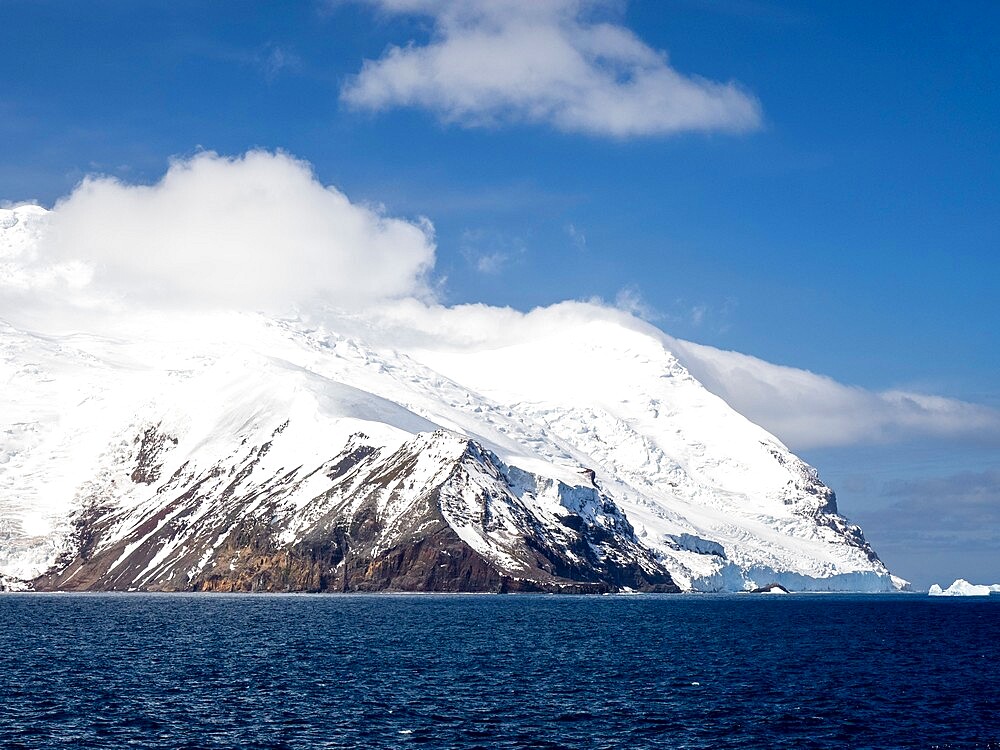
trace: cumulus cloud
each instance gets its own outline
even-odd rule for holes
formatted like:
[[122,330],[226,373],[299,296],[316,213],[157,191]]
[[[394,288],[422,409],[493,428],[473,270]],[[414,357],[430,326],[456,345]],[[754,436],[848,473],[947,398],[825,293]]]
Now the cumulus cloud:
[[366,0],[384,12],[429,16],[434,28],[428,43],[389,47],[378,60],[366,60],[360,72],[342,88],[341,99],[354,108],[378,111],[398,106],[428,108],[446,122],[470,126],[496,125],[506,122],[546,123],[564,131],[619,137],[646,136],[698,130],[745,131],[759,127],[762,115],[757,100],[734,82],[722,83],[680,73],[669,64],[666,53],[653,49],[623,25],[593,19],[592,10],[608,3],[580,0]]
[[318,301],[345,309],[359,308],[381,300],[407,296],[429,296],[427,279],[434,262],[433,228],[425,219],[414,222],[388,217],[379,208],[354,204],[338,189],[320,184],[309,165],[282,153],[254,151],[232,159],[208,152],[174,161],[162,179],[151,185],[131,185],[109,177],[88,177],[44,218],[44,227],[17,258],[10,250],[0,277],[5,310],[44,296],[136,306],[278,310]]
[[212,308],[337,317],[338,325],[358,325],[360,334],[396,337],[390,344],[408,347],[496,348],[597,320],[609,320],[657,338],[711,391],[796,450],[830,446],[900,441],[929,437],[1000,444],[1000,412],[989,407],[936,396],[894,390],[877,392],[847,385],[804,370],[771,364],[756,358],[672,338],[640,317],[655,318],[634,287],[623,289],[614,302],[566,302],[527,312],[481,305],[442,306],[436,302],[430,281],[436,254],[431,224],[388,217],[382,209],[352,203],[342,192],[320,183],[308,165],[284,154],[255,151],[234,159],[206,153],[175,161],[160,180],[150,185],[132,185],[106,177],[88,178],[49,212],[33,205],[0,211],[0,317],[13,322],[37,322],[30,315],[37,310],[59,330],[82,329],[81,311],[92,310],[102,323],[108,311],[125,313],[146,308],[195,313]]

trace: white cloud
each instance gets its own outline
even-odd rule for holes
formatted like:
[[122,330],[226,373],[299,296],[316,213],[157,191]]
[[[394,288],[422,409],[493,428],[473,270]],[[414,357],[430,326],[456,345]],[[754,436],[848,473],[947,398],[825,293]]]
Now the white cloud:
[[387,342],[403,348],[461,350],[502,348],[527,339],[543,337],[596,320],[609,320],[658,338],[703,385],[753,422],[764,427],[795,451],[832,446],[902,442],[927,438],[1000,444],[1000,411],[986,406],[943,397],[899,391],[878,392],[839,383],[833,379],[796,368],[775,365],[750,356],[676,339],[635,316],[628,289],[614,308],[600,301],[565,302],[525,312],[479,304],[448,307],[407,300],[378,309],[374,326],[360,321],[362,336],[388,336]]
[[706,305],[702,304],[701,305],[697,305],[692,308],[690,314],[690,319],[693,326],[700,326],[704,321],[708,308]]
[[745,131],[760,127],[761,115],[758,101],[734,82],[721,83],[679,73],[669,63],[665,54],[652,48],[624,26],[590,19],[588,12],[607,3],[578,0],[366,0],[384,12],[427,15],[433,19],[433,32],[427,45],[390,46],[378,60],[365,60],[361,71],[342,89],[342,99],[355,108],[379,111],[398,106],[426,107],[444,121],[469,126],[493,125],[506,122],[546,123],[564,131],[621,137],[658,135],[697,130]]
[[509,260],[509,255],[499,252],[495,252],[486,255],[482,255],[477,258],[475,262],[476,269],[481,273],[490,274],[497,274]]
[[842,384],[828,377],[800,369],[772,364],[751,356],[666,337],[669,347],[693,375],[742,414],[766,428],[795,450],[829,446],[891,442],[930,437],[1000,442],[1000,412],[985,406],[937,396],[895,390],[877,391]]
[[480,273],[488,275],[497,275],[511,264],[522,259],[528,250],[522,240],[494,230],[482,229],[464,230],[461,239],[461,252],[466,261]]
[[108,310],[126,313],[145,308],[194,313],[211,308],[284,312],[297,308],[304,315],[325,315],[328,307],[348,313],[337,320],[361,327],[365,335],[398,337],[400,347],[494,348],[598,319],[608,319],[658,338],[709,389],[796,450],[828,446],[900,441],[929,437],[1000,444],[1000,412],[989,407],[942,397],[895,390],[878,392],[841,384],[828,377],[673,338],[638,317],[656,317],[633,286],[623,289],[612,306],[599,301],[561,303],[527,313],[484,305],[445,307],[435,304],[430,280],[436,253],[430,224],[387,217],[382,210],[352,203],[342,192],[319,183],[309,166],[286,155],[256,151],[234,159],[207,153],[174,162],[161,180],[149,186],[129,185],[110,178],[88,178],[49,212],[30,206],[0,210],[0,317],[16,322],[43,320],[62,330],[82,330],[87,309],[103,322]]
[[47,296],[94,306],[103,302],[131,306],[280,310],[317,301],[347,309],[356,309],[380,300],[414,295],[430,296],[426,280],[434,262],[433,227],[425,220],[411,222],[385,216],[380,209],[354,204],[340,190],[320,184],[309,165],[282,153],[253,151],[234,159],[206,153],[173,162],[163,178],[152,185],[130,185],[108,177],[88,177],[47,215],[44,230],[20,258],[8,258],[0,276],[0,313]]
[[631,315],[650,322],[661,319],[662,315],[654,308],[647,303],[638,287],[633,285],[622,288],[617,293],[615,298],[614,307]]
[[264,46],[254,57],[254,63],[263,74],[267,82],[272,82],[283,72],[300,68],[302,64],[301,59],[293,50],[271,43]]

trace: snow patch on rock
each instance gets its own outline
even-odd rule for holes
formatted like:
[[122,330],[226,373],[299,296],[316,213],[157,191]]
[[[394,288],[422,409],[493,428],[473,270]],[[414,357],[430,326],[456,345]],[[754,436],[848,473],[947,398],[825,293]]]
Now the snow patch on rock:
[[[575,526],[633,543],[613,547],[641,568],[654,559],[684,590],[743,591],[776,582],[793,591],[891,591],[906,584],[890,575],[856,527],[837,514],[835,496],[812,469],[769,434],[705,389],[655,335],[605,319],[584,322],[503,346],[462,349],[394,345],[358,337],[347,323],[326,325],[237,313],[200,313],[196,319],[147,313],[121,322],[114,336],[42,334],[0,323],[0,507],[0,575],[26,581],[44,572],[74,545],[72,518],[103,518],[110,547],[120,539],[123,561],[143,544],[155,547],[138,573],[150,580],[167,573],[186,543],[178,528],[199,522],[241,497],[240,518],[276,507],[289,524],[280,538],[290,544],[300,538],[316,498],[329,489],[332,457],[355,450],[375,451],[380,462],[407,444],[419,453],[392,477],[393,492],[379,494],[379,514],[405,514],[418,502],[417,489],[433,484],[446,493],[444,512],[463,540],[499,565],[514,560],[503,528],[523,528],[520,506],[547,539],[572,539]],[[0,266],[29,248],[43,209],[24,207],[0,212]],[[164,492],[191,485],[199,503],[161,516],[144,535],[132,537],[141,520],[153,517]],[[185,551],[205,568],[229,539],[231,524],[213,534],[204,549]],[[483,486],[497,488],[493,526],[481,524]],[[447,482],[436,473],[454,468],[456,460],[475,481]],[[462,458],[471,442],[483,453],[469,462]],[[581,550],[567,550],[566,560],[581,559]]]

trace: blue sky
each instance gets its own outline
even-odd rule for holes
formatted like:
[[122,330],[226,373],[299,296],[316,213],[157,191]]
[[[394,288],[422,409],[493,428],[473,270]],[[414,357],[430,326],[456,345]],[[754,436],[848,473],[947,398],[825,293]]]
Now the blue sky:
[[[0,200],[54,202],[88,173],[101,172],[132,182],[155,182],[173,157],[205,149],[235,155],[254,147],[283,149],[312,163],[320,179],[358,200],[384,204],[392,216],[427,216],[436,227],[438,279],[443,300],[528,307],[591,297],[630,302],[672,335],[805,369],[872,390],[902,388],[1000,408],[1000,319],[995,293],[1000,265],[1000,68],[994,49],[1000,18],[996,3],[795,3],[632,0],[591,6],[584,17],[630,31],[651,50],[667,52],[671,69],[696,81],[739,82],[729,103],[755,102],[757,122],[624,133],[547,117],[531,118],[493,102],[484,115],[424,101],[354,106],[343,97],[366,61],[379,61],[389,45],[423,47],[448,33],[441,18],[424,13],[394,13],[376,3],[57,2],[4,0],[0,120]],[[837,490],[844,513],[860,521],[890,566],[922,585],[959,576],[1000,579],[1000,443],[996,435],[815,447],[801,452]],[[948,528],[935,528],[944,507],[960,515]]]

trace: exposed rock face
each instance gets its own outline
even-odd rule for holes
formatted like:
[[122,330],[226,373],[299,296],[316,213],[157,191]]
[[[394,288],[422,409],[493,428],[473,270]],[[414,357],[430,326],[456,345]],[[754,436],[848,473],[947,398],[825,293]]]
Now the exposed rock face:
[[[300,466],[260,482],[253,472],[271,448],[270,440],[258,446],[241,445],[232,463],[194,472],[186,462],[161,482],[162,456],[177,440],[149,425],[134,439],[129,482],[156,487],[151,499],[139,507],[114,501],[114,491],[124,478],[109,476],[106,488],[98,488],[75,518],[72,544],[51,569],[33,582],[36,590],[265,591],[489,591],[604,592],[622,589],[678,591],[666,570],[638,543],[624,514],[592,483],[573,487],[508,466],[473,441],[442,431],[421,434],[388,454],[357,433],[336,457],[310,470]],[[305,483],[324,488],[304,502],[298,499]]]
[[135,469],[131,473],[130,477],[135,483],[154,484],[160,477],[161,466],[160,457],[168,444],[177,445],[177,439],[161,432],[158,425],[147,427],[143,433],[135,437],[135,443],[139,446]]
[[777,583],[773,583],[753,589],[748,593],[757,594],[786,594],[790,593],[788,589]]

